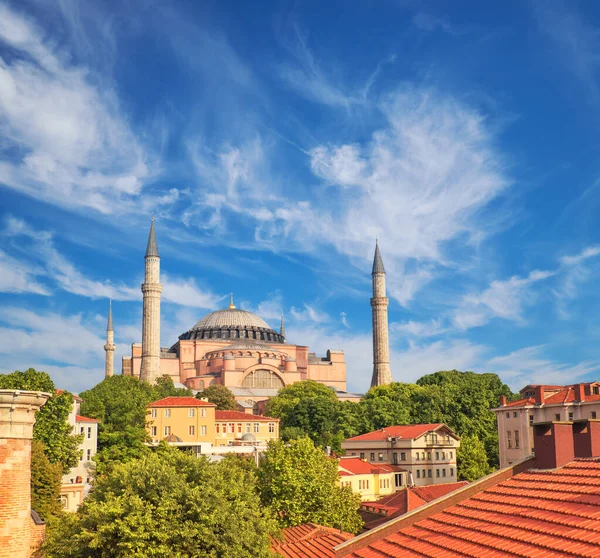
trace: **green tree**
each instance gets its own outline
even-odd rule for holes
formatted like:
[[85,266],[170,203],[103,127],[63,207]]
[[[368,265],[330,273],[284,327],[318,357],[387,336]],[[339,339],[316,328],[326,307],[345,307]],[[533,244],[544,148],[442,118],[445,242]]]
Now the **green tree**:
[[0,375],[0,389],[17,389],[48,392],[52,396],[37,413],[34,429],[34,439],[38,440],[43,443],[44,451],[50,462],[54,464],[59,463],[65,475],[72,467],[77,465],[79,458],[79,445],[83,438],[82,435],[73,435],[73,426],[67,421],[73,406],[73,395],[64,391],[58,394],[50,377],[47,373],[31,368],[24,372],[16,371],[10,374]]
[[216,410],[237,410],[237,403],[234,394],[226,386],[219,384],[213,384],[201,391],[195,396],[199,399],[205,399],[216,405]]
[[359,405],[363,408],[366,419],[363,432],[373,431],[384,427],[394,425],[413,424],[414,405],[414,398],[422,391],[420,387],[415,385],[396,382],[388,385],[374,387],[369,390]]
[[310,438],[300,438],[287,444],[281,441],[271,442],[260,463],[258,473],[260,495],[263,505],[270,507],[282,527],[294,526],[309,522],[339,528],[357,534],[363,525],[358,512],[361,496],[353,493],[349,487],[339,487],[338,460],[327,457],[321,449],[315,447]]
[[60,491],[62,475],[62,467],[60,463],[51,463],[45,452],[45,448],[42,442],[34,439],[32,443],[31,466],[32,508],[46,521],[52,517],[60,515],[62,510],[60,502]]
[[172,378],[166,374],[157,379],[156,383],[154,386],[156,400],[166,397],[173,396],[192,396],[193,392],[188,388],[182,387],[184,388],[175,387]]
[[95,487],[77,513],[51,525],[44,548],[46,555],[54,558],[115,557],[186,557],[261,558],[271,556],[270,536],[277,533],[277,527],[268,510],[262,510],[257,493],[255,474],[244,466],[225,459],[223,463],[211,464],[206,460],[163,446],[139,459],[117,465],[107,474],[98,480]]
[[488,457],[483,443],[475,436],[467,436],[461,437],[461,445],[457,452],[457,457],[458,479],[472,481],[476,480],[492,472],[492,468],[488,465]]

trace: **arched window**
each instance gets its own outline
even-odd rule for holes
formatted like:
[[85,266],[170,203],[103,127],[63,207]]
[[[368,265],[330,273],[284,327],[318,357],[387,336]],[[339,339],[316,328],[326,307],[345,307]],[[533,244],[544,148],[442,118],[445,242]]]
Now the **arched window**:
[[199,388],[200,390],[204,390],[205,388],[205,384],[204,380],[200,380],[199,384]]
[[259,369],[251,372],[245,377],[242,383],[242,387],[250,388],[279,389],[285,386],[284,384],[277,374],[269,370]]

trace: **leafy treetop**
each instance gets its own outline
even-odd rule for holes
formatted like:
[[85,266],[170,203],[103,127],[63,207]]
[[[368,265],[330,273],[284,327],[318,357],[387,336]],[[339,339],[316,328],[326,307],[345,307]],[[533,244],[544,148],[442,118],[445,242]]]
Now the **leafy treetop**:
[[216,410],[237,410],[237,403],[234,395],[230,389],[223,385],[219,384],[214,384],[207,387],[195,396],[199,399],[205,399],[216,405]]

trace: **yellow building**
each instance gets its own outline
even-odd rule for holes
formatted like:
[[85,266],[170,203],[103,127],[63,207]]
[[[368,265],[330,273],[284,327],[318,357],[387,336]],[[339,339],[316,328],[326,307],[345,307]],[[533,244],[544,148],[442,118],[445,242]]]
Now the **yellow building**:
[[407,484],[407,473],[396,466],[385,464],[372,464],[363,459],[355,457],[342,457],[339,462],[338,469],[341,486],[349,486],[353,492],[360,494],[361,501],[368,501],[391,494]]
[[261,443],[265,444],[269,441],[279,439],[279,419],[275,418],[251,414],[238,411],[215,411],[215,446],[231,445],[239,443]]
[[168,397],[147,405],[147,430],[151,439],[155,443],[162,440],[184,442],[204,442],[213,444],[215,439],[215,405],[192,397]]

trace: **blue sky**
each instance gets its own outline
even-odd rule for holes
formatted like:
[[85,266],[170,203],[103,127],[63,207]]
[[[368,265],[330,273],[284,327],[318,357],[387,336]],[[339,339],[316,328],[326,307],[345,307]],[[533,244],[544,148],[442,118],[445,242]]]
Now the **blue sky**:
[[143,255],[151,214],[155,215],[163,272],[162,345],[169,346],[207,312],[226,306],[229,291],[239,306],[255,311],[276,327],[283,310],[290,342],[309,345],[313,350],[342,349],[347,353],[349,390],[365,391],[371,377],[370,276],[374,242],[378,236],[388,276],[393,377],[398,381],[413,381],[423,374],[453,368],[496,372],[516,390],[529,382],[559,383],[598,378],[599,355],[600,199],[600,8],[596,2],[317,2],[163,2],[155,1],[58,2],[0,2],[0,371],[34,367],[50,371],[58,386],[79,392],[102,380],[108,298],[113,298],[117,361],[140,336]]

